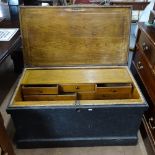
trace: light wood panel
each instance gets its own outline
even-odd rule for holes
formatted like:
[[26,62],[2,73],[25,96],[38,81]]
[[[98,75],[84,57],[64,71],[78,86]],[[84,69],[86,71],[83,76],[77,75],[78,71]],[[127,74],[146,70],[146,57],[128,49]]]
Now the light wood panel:
[[58,94],[58,85],[54,84],[56,85],[49,85],[45,84],[47,85],[26,85],[22,86],[22,94],[25,95],[31,95],[38,94],[36,95],[43,94]]
[[[74,106],[76,109],[75,104],[75,100],[72,101],[21,101],[13,102],[11,106],[14,107],[18,106],[16,107],[32,106]],[[143,104],[143,100],[141,99],[123,99],[119,100],[115,99],[117,100],[81,100],[79,101],[80,105],[116,105],[121,104],[126,105],[130,104],[128,105],[137,104]]]
[[42,69],[27,69],[21,82],[21,84],[70,84],[75,83],[73,84],[84,83],[132,83],[132,80],[130,76],[126,67],[122,68],[117,67],[115,68],[94,69],[56,69],[52,70]]
[[63,92],[81,92],[94,91],[95,89],[95,84],[64,84],[60,85],[60,90]]
[[24,51],[24,57],[25,63],[31,66],[54,66],[77,65],[123,65],[127,63],[128,55],[128,48],[130,28],[131,16],[131,7],[31,7],[25,6],[20,8],[20,19],[22,35]]
[[122,84],[117,83],[113,84],[96,84],[96,92],[99,94],[114,94],[119,96],[119,94],[126,94],[130,95],[129,94],[131,95],[132,91],[132,84]]
[[24,95],[23,97],[24,101],[54,101],[52,100],[56,101],[61,100],[61,101],[70,100],[76,100],[76,94],[74,93],[67,93],[65,94],[61,95],[63,94],[57,95]]

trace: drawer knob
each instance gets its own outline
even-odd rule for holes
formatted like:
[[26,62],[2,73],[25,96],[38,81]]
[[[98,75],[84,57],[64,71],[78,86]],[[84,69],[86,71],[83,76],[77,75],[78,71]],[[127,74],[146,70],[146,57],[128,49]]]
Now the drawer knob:
[[141,62],[139,61],[138,60],[137,67],[139,70],[140,70],[144,68]]
[[78,86],[75,87],[77,90],[81,88]]
[[155,125],[153,125],[154,120],[152,116],[150,119],[149,117],[149,125],[153,131],[154,129],[155,131]]
[[146,43],[144,41],[142,44],[142,47],[145,47],[146,45]]
[[149,49],[149,48],[145,42],[143,42],[142,45],[144,51],[148,51]]

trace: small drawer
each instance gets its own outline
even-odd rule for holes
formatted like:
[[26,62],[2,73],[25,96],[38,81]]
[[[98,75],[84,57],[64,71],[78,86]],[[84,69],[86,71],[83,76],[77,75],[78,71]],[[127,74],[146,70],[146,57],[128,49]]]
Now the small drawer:
[[35,95],[39,94],[37,95],[42,94],[58,94],[58,85],[56,84],[53,84],[49,85],[23,85],[22,88],[22,94],[25,95],[34,95],[37,94]]
[[151,64],[152,65],[154,66],[155,64],[155,46],[147,37],[144,32],[141,32],[140,38],[139,39],[138,44],[141,50],[146,56]]
[[144,53],[143,53],[139,51],[137,51],[134,58],[134,63],[135,67],[138,72],[139,75],[142,80],[145,87],[146,88],[148,93],[151,98],[151,99],[155,101],[155,76],[152,69],[151,69],[146,60]]
[[96,84],[96,89],[95,89],[97,94],[118,94],[116,95],[123,94],[131,94],[132,92],[132,84],[128,83],[104,83],[106,84],[102,83],[104,84]]
[[94,92],[81,92],[77,94],[78,101],[79,100],[95,100],[96,98],[96,93]]
[[23,98],[24,101],[54,101],[63,100],[61,101],[66,100],[76,100],[77,96],[75,93],[66,93],[68,94],[53,95],[24,95]]
[[117,94],[113,93],[114,94],[110,93],[105,94],[107,93],[103,94],[96,94],[96,99],[99,100],[106,100],[119,99],[130,99],[131,98],[131,94],[123,93],[115,93]]
[[85,92],[94,91],[95,89],[95,85],[93,84],[63,84],[61,85],[60,86],[60,90],[63,92]]

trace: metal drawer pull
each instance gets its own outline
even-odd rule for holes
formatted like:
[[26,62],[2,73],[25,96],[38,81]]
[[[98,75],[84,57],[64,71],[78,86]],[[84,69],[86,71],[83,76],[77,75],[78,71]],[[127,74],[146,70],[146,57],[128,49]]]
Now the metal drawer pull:
[[77,90],[81,88],[78,86],[75,87]]
[[145,41],[144,43],[143,41],[142,46],[145,47],[146,45]]
[[141,62],[139,61],[138,60],[137,67],[139,70],[140,70],[144,68]]
[[155,121],[154,120],[152,116],[150,119],[149,117],[149,125],[153,131],[154,129],[155,131],[155,125],[153,125],[151,124]]
[[143,42],[142,45],[144,51],[148,51],[149,49],[149,48],[145,42]]

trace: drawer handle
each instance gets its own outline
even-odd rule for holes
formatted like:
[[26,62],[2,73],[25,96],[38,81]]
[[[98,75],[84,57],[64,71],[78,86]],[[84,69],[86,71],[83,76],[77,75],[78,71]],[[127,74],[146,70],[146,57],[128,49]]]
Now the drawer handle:
[[154,129],[155,131],[155,125],[153,125],[151,124],[155,121],[154,120],[152,116],[150,119],[149,117],[149,125],[153,131]]
[[78,86],[75,87],[76,91],[77,90],[81,88]]
[[144,51],[148,51],[149,49],[149,48],[145,42],[143,42],[142,45]]
[[141,62],[139,61],[138,60],[137,67],[139,70],[140,70],[144,68]]
[[146,45],[146,43],[144,41],[142,44],[142,47],[145,47]]

